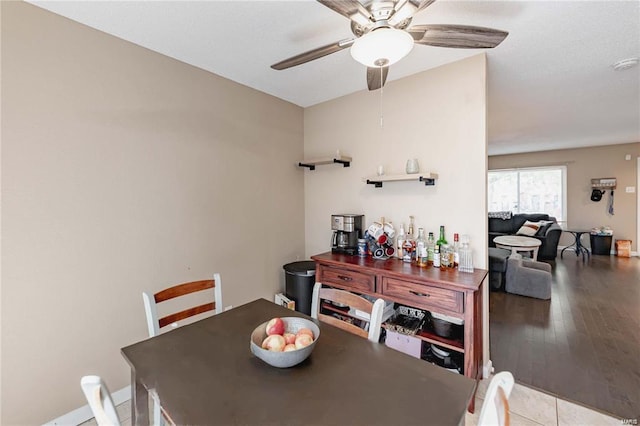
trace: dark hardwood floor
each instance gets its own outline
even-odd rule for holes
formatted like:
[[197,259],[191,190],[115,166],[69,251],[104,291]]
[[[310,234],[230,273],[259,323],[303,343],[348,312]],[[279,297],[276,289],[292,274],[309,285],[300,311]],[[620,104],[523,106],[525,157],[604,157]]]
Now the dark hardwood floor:
[[558,255],[553,270],[552,299],[547,301],[499,292],[490,292],[490,333],[491,357],[496,371],[510,370],[518,382],[540,389],[564,399],[571,400],[623,418],[640,419],[640,258],[620,258],[613,256],[591,256],[591,260],[584,263],[567,250],[562,261]]

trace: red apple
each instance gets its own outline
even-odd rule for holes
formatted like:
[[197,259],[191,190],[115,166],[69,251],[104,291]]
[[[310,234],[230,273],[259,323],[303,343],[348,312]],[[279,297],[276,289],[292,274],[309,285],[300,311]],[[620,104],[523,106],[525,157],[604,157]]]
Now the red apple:
[[296,337],[301,335],[304,334],[309,335],[312,339],[313,341],[314,336],[312,330],[311,330],[308,328],[300,328],[296,334]]
[[287,344],[284,349],[284,352],[293,351],[297,350],[295,344]]
[[266,330],[265,330],[267,335],[278,335],[282,336],[284,334],[285,330],[285,326],[284,321],[280,318],[272,318],[266,325]]
[[300,334],[296,337],[295,344],[296,349],[300,349],[305,347],[308,346],[313,343],[313,337],[312,337],[307,334]]
[[288,332],[285,332],[283,335],[287,345],[293,344],[295,343],[296,335]]
[[275,334],[274,335],[270,335],[266,337],[262,343],[262,348],[271,351],[278,352],[282,352],[286,345],[284,338],[281,335]]

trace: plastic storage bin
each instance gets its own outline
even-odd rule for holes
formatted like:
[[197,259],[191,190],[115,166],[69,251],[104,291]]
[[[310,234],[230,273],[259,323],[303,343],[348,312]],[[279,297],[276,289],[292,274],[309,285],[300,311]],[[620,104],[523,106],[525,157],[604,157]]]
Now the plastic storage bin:
[[612,242],[612,235],[598,235],[590,234],[591,253],[595,255],[610,255],[611,248]]

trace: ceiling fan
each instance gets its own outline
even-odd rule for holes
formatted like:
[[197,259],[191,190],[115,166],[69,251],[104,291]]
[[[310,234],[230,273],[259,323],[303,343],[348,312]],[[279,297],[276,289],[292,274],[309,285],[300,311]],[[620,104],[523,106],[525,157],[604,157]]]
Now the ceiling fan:
[[509,32],[474,26],[430,24],[409,26],[414,15],[432,4],[436,0],[351,0],[316,0],[321,4],[346,17],[351,20],[351,30],[355,37],[342,40],[302,53],[272,65],[271,69],[282,70],[306,63],[350,47],[352,58],[367,66],[367,83],[369,90],[376,90],[384,86],[387,77],[389,66],[401,59],[409,53],[415,44],[454,48],[492,48],[498,46],[507,36]]

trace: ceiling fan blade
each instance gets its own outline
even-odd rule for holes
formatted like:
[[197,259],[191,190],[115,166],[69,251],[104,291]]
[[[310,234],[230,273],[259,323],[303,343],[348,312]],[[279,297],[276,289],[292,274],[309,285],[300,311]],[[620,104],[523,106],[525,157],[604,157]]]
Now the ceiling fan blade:
[[492,48],[497,46],[507,37],[508,32],[489,28],[459,25],[431,25],[416,25],[407,29],[414,39],[416,43],[420,44],[440,47],[459,48]]
[[372,16],[368,10],[357,0],[315,0],[336,12],[361,25],[366,25],[371,21]]
[[424,9],[429,6],[437,0],[408,0],[408,2],[413,4],[417,9],[414,13],[414,14]]
[[379,89],[385,85],[388,73],[390,67],[387,66],[383,67],[367,67],[367,81],[368,89],[371,91]]
[[310,61],[326,56],[344,49],[352,45],[355,39],[346,39],[317,48],[297,55],[274,64],[270,67],[276,70],[281,70],[309,62]]

